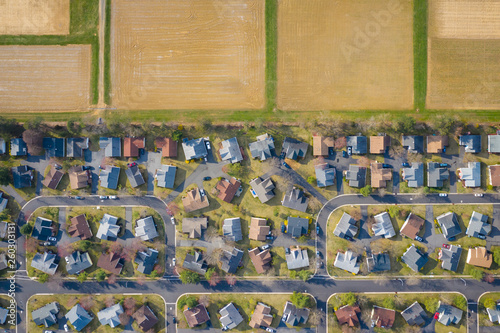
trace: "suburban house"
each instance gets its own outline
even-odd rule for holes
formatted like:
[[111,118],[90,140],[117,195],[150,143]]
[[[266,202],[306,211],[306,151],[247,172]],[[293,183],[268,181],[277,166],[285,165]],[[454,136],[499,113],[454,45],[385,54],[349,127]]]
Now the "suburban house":
[[444,167],[440,167],[440,163],[436,162],[428,162],[427,167],[428,187],[440,188],[444,186],[444,181],[449,179],[449,172],[448,168]]
[[141,273],[148,275],[153,271],[154,267],[157,262],[157,260],[159,252],[156,250],[151,248],[147,248],[146,251],[140,251],[138,252],[134,261],[138,264],[137,270]]
[[223,162],[224,161],[230,161],[231,163],[235,163],[239,162],[243,160],[242,151],[237,141],[237,140],[236,136],[232,138],[221,142],[221,147],[222,147],[219,151],[220,156]]
[[54,165],[52,165],[49,171],[42,182],[43,185],[51,189],[55,190],[59,184],[64,174],[62,171],[56,169]]
[[304,324],[307,323],[310,312],[309,308],[298,308],[294,305],[291,302],[287,301],[284,308],[283,312],[282,321],[291,326],[296,326],[300,324]]
[[264,241],[266,240],[266,236],[269,235],[270,231],[270,226],[267,225],[267,219],[252,217],[251,220],[249,230],[249,239],[254,240],[260,241]]
[[99,141],[99,143],[100,149],[104,149],[105,155],[105,157],[121,157],[121,139],[118,137],[101,137]]
[[400,230],[401,235],[411,239],[415,239],[418,235],[419,232],[423,229],[425,222],[425,220],[416,214],[410,213],[407,217],[405,221]]
[[313,136],[313,156],[317,157],[320,156],[329,156],[330,150],[334,150],[334,142],[335,142],[333,137],[319,136]]
[[416,188],[424,186],[424,164],[421,162],[413,162],[409,168],[402,168],[402,176],[403,180],[407,182],[407,186],[411,188]]
[[459,324],[460,320],[462,319],[463,311],[453,306],[447,304],[443,304],[440,300],[439,303],[437,311],[436,310],[437,316],[437,321],[442,324],[446,326],[447,326],[451,324]]
[[44,154],[43,143],[43,133],[36,129],[34,130],[27,130],[23,132],[22,137],[23,135],[23,140],[26,144],[28,154],[32,156],[40,156]]
[[307,218],[295,217],[289,216],[287,220],[286,227],[286,233],[290,235],[294,238],[298,238],[305,234],[308,234],[310,220]]
[[461,135],[459,138],[459,145],[465,147],[465,152],[468,153],[480,153],[481,151],[481,135]]
[[395,310],[385,308],[374,305],[372,309],[371,316],[371,326],[374,327],[374,326],[383,328],[388,329],[392,328],[393,325],[395,320],[395,314],[396,314]]
[[434,154],[440,154],[445,152],[448,145],[448,136],[430,135],[431,136],[427,136],[427,153]]
[[461,233],[461,229],[456,216],[454,212],[448,212],[436,217],[437,221],[445,238],[448,239],[452,238]]
[[208,218],[206,217],[201,217],[199,218],[184,218],[182,221],[182,232],[184,233],[188,233],[188,237],[191,238],[201,238],[202,234],[202,230],[206,230],[208,223]]
[[367,257],[366,259],[368,272],[376,272],[389,271],[391,268],[391,263],[389,254],[385,252],[375,253],[367,252]]
[[147,332],[152,329],[154,325],[158,322],[158,319],[152,310],[148,306],[144,304],[131,316],[134,318],[138,325],[143,331],[143,332]]
[[275,148],[274,139],[266,133],[262,135],[256,137],[257,141],[249,144],[249,147],[252,158],[258,158],[263,161],[275,155]]
[[[8,266],[8,262],[7,257],[5,253],[0,253],[0,271],[7,268]],[[1,315],[0,318],[1,320]]]
[[75,251],[70,255],[65,257],[67,273],[71,275],[79,274],[79,273],[93,265],[93,263],[88,253],[82,253],[79,251]]
[[496,134],[498,135],[488,135],[488,152],[491,153],[500,153],[500,135]]
[[68,234],[72,237],[79,237],[81,241],[82,240],[85,240],[90,239],[93,235],[87,220],[85,214],[81,214],[70,219],[71,224],[68,229]]
[[156,181],[157,179],[157,187],[170,188],[170,189],[174,188],[175,179],[177,168],[176,166],[168,165],[162,165],[160,169],[156,169],[155,176]]
[[83,166],[79,165],[78,166],[74,166],[69,169],[68,171],[71,188],[74,190],[86,187],[92,184],[92,180],[91,175],[89,170],[85,170],[84,171]]
[[[4,139],[2,138],[0,138],[0,155],[2,155],[6,153],[7,152],[6,147],[6,143]],[[1,319],[1,315],[0,317]]]
[[145,138],[143,137],[125,137],[124,140],[124,152],[123,156],[127,158],[132,157],[138,157],[140,154],[140,149],[144,149],[145,147]]
[[147,217],[140,219],[136,221],[135,233],[135,237],[141,238],[142,241],[150,241],[155,238],[159,236],[154,220],[152,216],[147,216]]
[[352,150],[352,154],[359,155],[366,154],[368,150],[367,147],[367,140],[366,136],[347,136],[346,139],[346,147],[351,148]]
[[359,325],[359,316],[361,312],[360,307],[357,305],[352,306],[348,305],[345,305],[341,307],[334,311],[338,321],[339,325],[343,325],[346,324],[350,327],[355,327]]
[[461,180],[464,187],[481,187],[481,162],[468,162],[468,168],[460,168],[456,171],[458,171],[458,178]]
[[42,254],[37,252],[34,256],[31,263],[32,267],[41,271],[49,275],[54,275],[57,270],[59,262],[57,255],[50,252],[46,252]]
[[185,309],[183,313],[190,328],[192,328],[201,325],[210,320],[209,314],[204,305],[200,304],[199,304],[194,307]]
[[375,236],[381,236],[385,238],[390,238],[395,237],[396,233],[389,214],[387,212],[383,212],[374,216],[374,220],[375,220],[372,226],[372,230],[373,230]]
[[474,248],[469,248],[469,249],[466,262],[471,265],[480,267],[489,268],[490,268],[493,262],[493,255],[484,247],[476,247]]
[[119,316],[124,312],[122,307],[120,303],[116,304],[100,311],[97,314],[98,319],[102,326],[103,325],[108,325],[113,328],[118,326],[119,324],[120,326],[120,321]]
[[489,185],[496,186],[500,186],[500,165],[490,165],[489,167],[488,165],[489,181]]
[[414,244],[412,244],[401,257],[402,262],[403,262],[409,266],[412,270],[418,273],[425,265],[427,263],[428,259],[428,258],[421,253]]
[[243,258],[244,252],[236,248],[233,248],[231,252],[224,250],[220,259],[221,267],[222,270],[227,273],[231,274],[235,274]]
[[334,230],[333,234],[339,237],[344,238],[347,236],[353,239],[358,232],[358,228],[356,225],[356,221],[348,214],[344,212]]
[[226,239],[227,240],[235,242],[242,240],[242,236],[241,223],[239,216],[234,218],[228,218],[224,220],[222,230],[223,228],[223,235]]
[[136,164],[127,168],[125,171],[131,187],[135,188],[144,184],[145,184],[145,182],[141,172],[137,164]]
[[242,322],[243,322],[243,318],[236,307],[235,307],[233,303],[232,302],[223,307],[219,312],[220,316],[221,314],[220,320],[222,328],[223,331],[228,330],[235,328]]
[[289,159],[296,160],[299,158],[305,158],[309,145],[309,144],[300,141],[292,138],[286,137],[285,138],[282,145],[282,153],[281,151],[282,156]]
[[76,331],[81,331],[86,326],[93,320],[93,316],[89,313],[78,303],[76,305],[67,312],[65,316],[66,320],[70,322],[70,324],[74,327]]
[[406,136],[404,135],[402,136],[402,140],[401,142],[403,147],[407,149],[408,153],[420,153],[420,154],[424,153],[424,141],[423,136],[418,136],[410,135]]
[[98,229],[96,237],[100,239],[105,240],[115,241],[118,237],[120,229],[120,225],[117,225],[118,217],[113,216],[105,213],[103,217],[100,221],[99,229]]
[[200,138],[196,139],[191,139],[193,140],[183,139],[182,142],[182,146],[184,153],[186,161],[192,160],[195,159],[205,158],[208,154],[208,153],[204,138]]
[[366,177],[367,169],[364,167],[357,165],[350,164],[349,169],[344,171],[344,174],[345,180],[349,182],[349,186],[357,188],[363,188],[366,184]]
[[307,198],[302,190],[295,187],[293,187],[290,192],[286,193],[283,198],[282,203],[282,205],[291,209],[297,210],[302,212],[306,212],[308,206],[309,198]]
[[352,251],[348,250],[344,252],[338,251],[334,262],[334,266],[341,269],[351,273],[355,275],[356,274],[358,274],[360,268],[360,264],[358,262],[358,256],[353,253]]
[[10,140],[10,155],[13,156],[26,156],[27,154],[27,147],[25,142],[24,142],[22,138],[15,138]]
[[32,311],[31,315],[33,320],[37,326],[44,326],[47,328],[57,323],[57,314],[59,313],[60,307],[58,302],[52,302],[36,310]]
[[454,245],[450,245],[449,248],[439,248],[438,259],[442,261],[441,265],[443,269],[451,271],[456,272],[459,264],[462,251],[462,247]]
[[67,138],[66,143],[66,155],[67,157],[76,158],[80,158],[84,157],[85,151],[85,150],[89,149],[89,138],[85,138],[81,137],[82,138]]
[[336,176],[336,170],[333,166],[332,168],[328,163],[324,163],[316,165],[315,166],[315,172],[317,185],[318,187],[322,187],[333,186],[335,182]]
[[424,324],[428,318],[427,315],[420,304],[416,301],[415,302],[403,311],[401,313],[402,317],[405,319],[409,326],[410,325],[416,325],[420,326]]
[[371,187],[374,188],[383,188],[387,187],[387,181],[393,180],[392,179],[392,175],[393,173],[391,168],[384,168],[382,163],[376,162],[372,163],[371,164]]
[[271,179],[272,178],[263,179],[260,177],[250,180],[250,186],[252,187],[251,192],[254,198],[258,197],[261,203],[265,203],[275,196],[274,190],[275,186]]
[[120,255],[114,252],[109,252],[111,253],[102,253],[99,258],[97,263],[97,267],[99,267],[113,274],[118,275],[120,274],[123,268],[123,261]]
[[45,137],[47,138],[43,138],[42,144],[47,156],[50,157],[65,157],[66,153],[66,149],[65,140],[64,138],[59,138]]
[[107,165],[102,169],[101,168],[100,173],[99,177],[100,181],[100,186],[105,188],[112,189],[117,189],[121,168],[115,166]]
[[234,177],[229,180],[222,178],[216,185],[217,197],[223,201],[229,203],[231,202],[235,195],[239,195],[242,191],[241,182]]
[[500,324],[500,303],[498,302],[497,301],[495,308],[491,309],[492,308],[486,308],[486,310],[488,314],[489,320],[493,323]]
[[378,136],[370,136],[370,154],[385,154],[387,151],[388,147],[390,147],[391,143],[391,139],[389,136],[385,135],[380,135]]
[[208,207],[209,207],[209,203],[208,198],[206,195],[201,195],[199,188],[195,188],[187,192],[185,197],[182,198],[182,202],[184,207],[185,212],[188,213],[201,209]]
[[14,187],[19,189],[20,188],[30,187],[32,186],[33,176],[33,170],[26,165],[19,165],[21,166],[13,167],[12,169]]
[[[0,221],[0,239],[5,239],[8,235],[7,230],[8,232],[8,223],[4,221]],[[1,204],[3,208],[4,202],[5,202],[8,200],[4,197],[2,197],[2,198]],[[2,195],[3,196],[3,192],[0,192]],[[4,208],[5,210],[5,207]]]
[[156,152],[157,151],[161,151],[162,155],[162,157],[172,158],[176,158],[177,156],[177,152],[178,142],[170,138],[169,138],[160,137],[155,139]]
[[208,266],[200,252],[194,251],[194,254],[188,253],[187,253],[183,263],[182,268],[190,270],[203,275],[207,272]]
[[492,227],[488,222],[488,216],[477,212],[473,210],[469,223],[469,225],[466,230],[466,235],[469,237],[477,237],[480,235],[485,236],[491,233]]
[[248,254],[258,274],[262,274],[266,272],[267,270],[271,268],[272,257],[270,251],[267,249],[263,251],[261,251],[259,247],[257,247],[253,249],[248,251]]
[[54,229],[52,225],[53,225],[53,221],[47,219],[40,216],[38,216],[35,221],[31,237],[35,238],[40,241],[47,241],[49,236],[50,238],[53,234]]
[[259,302],[258,302],[252,315],[250,322],[249,321],[249,326],[253,328],[260,328],[264,327],[267,328],[271,326],[273,320],[273,316],[271,313],[271,307],[263,303]]
[[286,254],[285,255],[287,263],[287,266],[290,271],[292,269],[309,268],[309,259],[307,251],[307,249],[301,249],[297,246],[295,249],[290,248],[290,253]]

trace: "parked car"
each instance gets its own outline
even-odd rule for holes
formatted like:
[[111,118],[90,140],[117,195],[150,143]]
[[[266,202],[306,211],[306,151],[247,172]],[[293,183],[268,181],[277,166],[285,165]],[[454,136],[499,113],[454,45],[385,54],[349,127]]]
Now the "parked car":
[[200,189],[200,194],[202,197],[206,195],[205,190],[204,189]]
[[290,254],[290,248],[286,247],[285,249],[285,253],[288,254]]
[[415,236],[415,240],[420,241],[418,242],[423,242],[423,238],[419,236]]
[[442,197],[446,197],[449,195],[446,193],[439,193],[439,196]]
[[206,146],[209,151],[211,148],[210,142],[209,141],[205,141]]
[[383,164],[382,167],[385,168],[393,168],[393,166],[389,164]]
[[282,164],[284,166],[289,169],[291,169],[291,168],[287,163],[283,161]]
[[410,167],[410,164],[406,162],[405,162],[401,164],[403,165],[401,166],[406,167]]
[[351,156],[352,154],[352,147],[347,147],[347,152],[348,156]]
[[317,250],[316,252],[316,256],[321,258],[321,254],[320,251]]
[[144,155],[145,151],[145,149],[144,148],[140,148],[139,151],[139,155]]
[[285,233],[286,229],[286,227],[283,223],[281,226],[281,232],[284,233]]
[[47,237],[48,241],[53,242],[57,242],[57,238],[53,237],[48,237],[48,239]]
[[176,264],[176,260],[175,256],[172,260],[172,265],[175,266]]
[[438,319],[439,317],[439,312],[436,312],[434,316],[434,319]]
[[269,249],[271,246],[272,245],[266,244],[260,248],[262,248],[262,250],[264,250]]
[[203,181],[207,181],[211,180],[211,177],[209,176],[207,176],[203,178]]
[[44,242],[43,245],[46,246],[50,246],[53,244],[50,242]]
[[449,164],[445,163],[441,163],[440,162],[439,167],[448,168],[449,166]]
[[112,195],[114,196],[109,196],[109,199],[113,200],[117,200],[118,198],[119,197]]
[[45,330],[44,333],[54,333],[54,331],[49,330]]
[[274,236],[270,235],[267,235],[266,238],[266,240],[274,240]]
[[81,196],[75,196],[75,199],[79,200],[83,200],[85,198]]
[[173,324],[176,324],[176,319],[174,316],[172,319]]
[[56,163],[54,165],[55,169],[60,170],[62,169],[62,166]]
[[323,262],[321,261],[317,261],[316,263],[316,267],[319,268],[321,268],[323,266]]
[[82,170],[91,170],[92,167],[90,166],[82,166]]
[[481,234],[479,234],[478,233],[477,238],[484,240],[486,239],[486,236]]
[[275,329],[268,327],[265,329],[267,332],[275,333],[277,331]]
[[348,156],[346,151],[344,149],[342,152],[342,156],[345,158],[349,157]]
[[63,325],[65,332],[69,332],[69,328],[67,324],[64,324],[64,327]]
[[130,168],[138,165],[137,164],[136,162],[131,162],[133,163],[129,163],[126,165]]
[[105,200],[103,199],[108,199],[108,196],[106,196],[100,195],[99,198]]
[[344,235],[344,238],[349,241],[353,241],[353,238],[347,235]]
[[450,249],[450,245],[448,244],[443,244],[442,247],[446,249]]
[[482,193],[477,193],[473,195],[476,197],[482,197],[485,195]]
[[450,237],[446,240],[451,241],[455,241],[456,239],[456,237],[454,236]]
[[175,225],[175,221],[176,222],[174,217],[171,217],[170,219],[172,224]]
[[316,226],[316,234],[319,235],[320,234],[320,230],[319,226]]

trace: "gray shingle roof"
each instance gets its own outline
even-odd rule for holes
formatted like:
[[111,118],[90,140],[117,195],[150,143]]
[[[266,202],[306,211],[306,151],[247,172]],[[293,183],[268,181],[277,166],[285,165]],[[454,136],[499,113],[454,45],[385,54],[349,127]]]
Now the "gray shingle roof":
[[336,177],[336,170],[333,166],[332,168],[328,163],[324,163],[315,166],[315,170],[317,185],[319,187],[325,187],[334,185],[334,184]]
[[375,236],[382,236],[385,238],[391,238],[395,236],[396,234],[390,217],[388,213],[387,212],[383,212],[379,214],[374,216],[375,221],[372,226],[372,230],[373,230]]
[[367,153],[367,137],[365,136],[347,136],[346,139],[346,145],[347,147],[351,147],[352,150],[352,154],[356,154],[358,155]]
[[435,162],[428,162],[428,171],[427,169],[428,185],[430,187],[443,187],[444,181],[449,179],[449,172],[448,168],[444,167],[439,167],[439,163]]
[[458,246],[452,245],[451,244],[449,249],[443,248],[441,248],[439,252],[438,259],[442,261],[442,268],[448,270],[455,272],[456,272],[459,264],[462,251],[462,248]]
[[481,185],[481,163],[479,162],[468,162],[468,167],[466,168],[459,168],[458,170],[460,179],[464,182],[464,186],[467,187],[480,187]]
[[170,165],[162,165],[161,168],[156,170],[156,174],[155,177],[157,180],[157,186],[165,188],[172,188],[174,187],[176,171],[177,167]]
[[70,255],[66,257],[65,258],[67,265],[66,263],[66,268],[67,272],[71,275],[79,273],[87,268],[91,267],[93,263],[88,253],[82,253],[79,251],[75,251]]
[[412,244],[406,251],[401,258],[403,262],[409,266],[413,271],[418,272],[422,269],[427,262],[428,258],[420,253],[420,251]]
[[89,147],[89,138],[85,138],[81,137],[82,138],[68,138],[67,141],[67,147],[66,149],[67,157],[83,157],[84,155],[84,150],[88,149]]
[[243,318],[236,307],[235,307],[233,303],[231,302],[219,311],[219,312],[221,316],[220,321],[223,328],[224,329],[232,329],[237,327],[243,320]]
[[121,155],[121,138],[115,137],[101,137],[99,142],[100,148],[105,150],[105,156],[108,157],[120,157]]
[[107,165],[106,164],[105,168],[100,170],[100,173],[99,178],[101,182],[100,186],[103,187],[111,189],[116,189],[118,184],[121,168],[119,167]]
[[249,144],[249,147],[252,158],[258,158],[263,161],[275,155],[275,150],[274,139],[266,133],[257,137],[257,141]]
[[55,273],[58,267],[59,260],[56,254],[46,252],[42,254],[40,253],[36,253],[32,260],[31,265],[32,267],[50,275],[56,274]]
[[284,153],[286,158],[297,160],[298,157],[303,158],[306,156],[309,145],[309,144],[300,141],[292,138],[286,137],[285,138],[282,145],[282,154]]
[[102,326],[103,325],[108,325],[114,328],[115,327],[121,324],[120,323],[119,315],[123,313],[123,309],[120,303],[118,303],[102,310],[97,313],[97,316]]
[[310,310],[306,308],[298,308],[294,305],[291,302],[287,301],[284,308],[283,313],[283,317],[284,319],[287,324],[292,326],[296,326],[301,323],[307,323],[308,318],[309,316]]
[[5,324],[7,317],[7,316],[9,312],[7,309],[0,307],[0,325],[1,325]]
[[356,221],[348,214],[344,212],[337,225],[333,233],[337,236],[342,238],[346,235],[352,238],[356,235],[358,231],[358,227],[355,225]]
[[135,234],[136,237],[141,238],[141,240],[146,241],[151,240],[159,236],[154,220],[152,216],[147,216],[146,218],[140,219],[136,221]]
[[494,309],[488,308],[486,309],[488,314],[489,320],[493,323],[495,323],[500,324],[500,303],[497,303],[495,308]]
[[4,139],[2,138],[0,138],[0,154],[5,154],[6,152],[6,143]]
[[66,153],[66,149],[65,140],[64,138],[59,138],[45,137],[47,138],[43,138],[43,150],[44,148],[48,157],[65,157]]
[[11,139],[10,144],[11,142],[10,155],[13,156],[26,156],[27,154],[27,148],[26,144],[23,140],[22,138],[13,138],[15,139]]
[[301,237],[303,235],[308,233],[309,225],[309,219],[306,218],[294,217],[289,216],[287,220],[287,234],[291,235],[292,237],[297,238]]
[[481,135],[463,135],[459,137],[459,145],[461,146],[465,146],[465,152],[470,153],[480,153],[481,151]]
[[117,224],[118,218],[114,216],[108,214],[104,214],[104,215],[100,222],[99,228],[97,232],[96,237],[103,240],[116,240],[117,237],[120,230],[120,226],[118,225]]
[[234,249],[230,252],[224,250],[220,260],[221,264],[221,269],[227,273],[233,274],[236,273],[238,267],[243,257],[244,252],[236,248],[232,248]]
[[402,136],[402,146],[407,148],[407,149],[409,153],[423,153],[424,151],[424,140],[423,136],[416,136],[410,135],[408,136]]
[[188,160],[201,158],[206,157],[208,153],[207,150],[206,146],[205,141],[202,137],[197,139],[188,140],[183,138],[182,147],[185,155],[185,159]]
[[13,179],[14,187],[17,188],[31,187],[32,186],[33,174],[32,170],[26,165],[19,165],[21,166],[14,167],[11,169],[13,174]]
[[424,186],[424,164],[421,162],[412,162],[410,168],[403,168],[402,171],[403,180],[407,181],[407,183],[408,187],[415,188],[419,187]]
[[208,268],[208,266],[200,252],[195,251],[194,255],[187,253],[182,266],[182,267],[200,274],[205,274]]
[[234,217],[236,218],[228,218],[224,220],[223,227],[223,234],[226,239],[236,242],[242,240],[242,234],[240,218],[238,217]]
[[435,218],[440,226],[444,236],[447,239],[455,236],[461,233],[461,230],[456,216],[455,213],[451,212],[447,212]]
[[345,253],[343,252],[338,251],[334,262],[334,266],[336,267],[352,273],[356,274],[358,273],[360,268],[360,264],[358,262],[358,256],[353,253],[352,251],[348,250]]
[[133,188],[137,187],[141,185],[145,184],[145,182],[141,172],[138,166],[139,165],[135,165],[131,167],[130,167],[125,170],[125,172],[130,183]]
[[59,302],[52,302],[36,310],[32,311],[32,318],[36,325],[39,326],[43,325],[47,328],[57,323],[57,315],[59,311]]
[[65,316],[65,317],[74,327],[77,331],[80,331],[87,325],[91,322],[93,318],[91,314],[89,314],[78,302],[70,311],[69,310]]
[[416,300],[415,302],[403,311],[401,313],[402,317],[406,320],[409,325],[424,325],[427,318],[427,316],[425,312],[421,306]]
[[250,185],[255,193],[254,197],[255,196],[257,196],[262,203],[264,203],[268,201],[275,196],[274,190],[275,186],[272,181],[271,178],[264,179],[260,177],[259,177],[250,181]]
[[310,199],[305,196],[303,191],[297,188],[293,187],[290,192],[286,193],[283,199],[282,204],[283,206],[303,212],[306,212],[308,205],[309,200]]
[[158,255],[158,251],[154,249],[150,248],[146,248],[148,249],[144,252],[142,251],[138,251],[134,262],[138,264],[137,270],[142,273],[147,275],[151,273],[157,261]]
[[297,248],[295,249],[291,249],[290,254],[285,254],[288,269],[297,269],[309,267],[309,259],[307,251],[307,249],[303,249]]
[[38,216],[35,221],[35,222],[31,236],[41,241],[47,241],[48,237],[52,236],[53,230],[53,226],[52,228],[53,221],[50,220],[42,217]]
[[500,135],[488,135],[488,152],[491,153],[500,153]]
[[386,271],[390,270],[391,266],[391,263],[389,254],[384,252],[385,253],[378,253],[367,255],[367,267],[369,272],[377,272]]
[[366,184],[366,168],[358,165],[351,165],[353,164],[349,165],[349,170],[345,171],[345,177],[348,182],[349,180],[349,186],[353,187],[360,188],[364,187]]
[[454,324],[458,324],[460,321],[462,317],[463,313],[463,311],[457,308],[450,305],[441,303],[441,301],[440,300],[439,305],[439,306],[436,312],[439,313],[438,320],[443,325],[447,326],[453,323]]
[[488,216],[486,215],[481,214],[475,211],[473,211],[473,212],[470,219],[468,228],[466,230],[466,234],[470,237],[478,237],[478,235],[484,235],[484,236],[488,235],[491,231],[492,227],[488,222]]
[[223,161],[226,160],[230,161],[232,163],[236,163],[242,161],[243,159],[241,152],[241,150],[238,144],[237,139],[236,137],[221,142],[222,147],[219,151],[220,156]]

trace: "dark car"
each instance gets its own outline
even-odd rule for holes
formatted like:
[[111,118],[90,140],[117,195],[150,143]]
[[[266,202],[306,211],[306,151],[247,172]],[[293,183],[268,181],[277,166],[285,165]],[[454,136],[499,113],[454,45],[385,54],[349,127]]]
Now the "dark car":
[[274,238],[275,237],[271,235],[267,235],[266,238],[268,240],[273,240]]
[[75,199],[82,200],[85,198],[81,196],[75,196]]
[[126,165],[130,168],[138,165],[137,164],[136,162],[133,162]]
[[56,163],[57,164],[54,164],[55,169],[60,170],[62,169],[62,166]]
[[319,235],[320,234],[320,230],[319,226],[316,226],[316,234]]
[[385,168],[393,168],[393,166],[389,164],[383,164],[382,167]]
[[439,167],[448,168],[449,166],[449,164],[445,163],[441,163],[440,162]]
[[91,170],[92,167],[90,166],[82,166],[82,170]]
[[291,169],[291,168],[287,163],[283,161],[282,164],[284,166],[289,169]]
[[286,227],[283,223],[281,226],[281,232],[284,233],[286,229]]
[[290,248],[286,247],[285,249],[285,253],[288,254],[290,254]]
[[342,152],[342,156],[345,158],[349,157],[348,156],[347,152],[345,150],[343,151]]
[[203,178],[203,181],[207,181],[211,180],[211,177],[207,176]]
[[481,234],[479,234],[478,233],[477,238],[484,240],[486,239],[486,236]]
[[349,241],[353,241],[353,238],[347,235],[345,235],[344,238]]
[[175,325],[176,323],[176,318],[174,317],[173,316],[172,321]]
[[401,166],[406,167],[410,167],[410,164],[406,162],[405,162],[401,164],[403,165]]

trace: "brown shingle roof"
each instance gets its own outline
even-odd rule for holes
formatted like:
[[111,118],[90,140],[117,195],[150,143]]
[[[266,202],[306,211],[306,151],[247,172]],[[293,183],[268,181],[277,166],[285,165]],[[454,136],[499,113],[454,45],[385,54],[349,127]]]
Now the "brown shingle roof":
[[334,138],[332,137],[318,136],[313,136],[313,155],[316,156],[328,156],[329,154],[328,149],[334,147]]
[[273,317],[270,313],[271,311],[271,307],[265,304],[259,302],[256,307],[249,323],[249,327],[250,326],[254,328],[260,328],[260,326],[269,327],[270,327],[272,323]]
[[209,206],[209,202],[207,196],[201,196],[200,192],[198,188],[194,188],[186,193],[186,197],[182,198],[182,204],[183,202],[185,212],[190,212],[205,208]]
[[490,268],[492,264],[493,260],[493,257],[491,253],[484,247],[477,247],[473,248],[470,248],[468,252],[467,261],[468,264],[481,267]]
[[145,332],[149,330],[158,322],[158,318],[156,316],[148,306],[144,305],[138,309],[132,316],[136,321],[141,329]]
[[270,268],[272,259],[271,254],[268,250],[260,251],[259,247],[256,247],[248,252],[250,258],[258,274],[262,274]]
[[223,179],[216,184],[216,188],[218,191],[218,198],[228,203],[230,203],[241,185],[240,181],[236,180],[235,178],[231,178],[230,182],[229,180]]
[[163,158],[164,157],[177,157],[177,150],[178,142],[170,138],[156,138],[155,143],[157,149],[161,149]]
[[261,218],[252,217],[249,232],[249,239],[250,239],[261,241],[265,241],[266,239],[267,234],[268,236],[270,230],[270,226],[266,225],[268,220]]
[[123,267],[123,263],[120,263],[121,259],[121,257],[117,254],[113,252],[111,252],[107,254],[102,254],[99,258],[97,264],[97,266],[106,270],[116,275],[120,274]]
[[376,163],[371,163],[371,186],[374,188],[380,188],[384,187],[384,189],[387,185],[387,181],[391,180],[392,178],[392,169],[390,168],[383,168],[383,164],[382,163],[374,162]]
[[489,179],[490,185],[495,186],[500,186],[500,165],[492,165],[490,166],[489,167]]
[[395,319],[395,311],[390,309],[383,308],[376,306],[374,306],[372,311],[371,318],[372,322],[375,322],[376,326],[379,327],[387,328],[391,328],[394,323]]
[[427,136],[427,153],[442,153],[444,147],[448,146],[448,136]]
[[72,189],[77,189],[82,188],[88,186],[91,182],[91,180],[89,176],[89,171],[87,170],[83,170],[83,166],[73,166],[73,167],[69,169],[68,174],[69,172],[70,184]]
[[208,321],[210,318],[206,309],[204,305],[200,304],[198,304],[198,305],[192,308],[184,310],[184,314],[187,322],[189,326],[191,328],[202,324]]
[[407,237],[411,239],[415,239],[415,238],[424,225],[425,221],[425,220],[420,217],[419,216],[412,213],[410,213],[402,227],[400,231],[400,234]]
[[47,174],[42,182],[43,185],[51,189],[56,189],[60,181],[64,174],[64,173],[52,166],[48,174]]
[[124,157],[138,157],[139,155],[139,149],[141,148],[145,148],[145,139],[142,137],[128,137],[124,138]]
[[390,145],[391,141],[389,136],[370,136],[370,153],[373,154],[384,154],[386,150]]
[[361,311],[358,305],[353,306],[345,305],[335,311],[338,321],[340,325],[347,324],[351,327],[358,326],[359,324],[359,320],[358,316]]
[[83,214],[76,216],[71,219],[71,224],[68,229],[68,234],[72,237],[80,237],[82,241],[83,240],[90,239],[93,235],[88,223],[84,214]]

